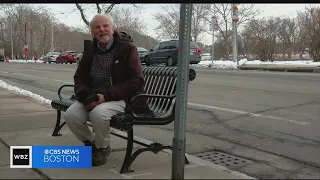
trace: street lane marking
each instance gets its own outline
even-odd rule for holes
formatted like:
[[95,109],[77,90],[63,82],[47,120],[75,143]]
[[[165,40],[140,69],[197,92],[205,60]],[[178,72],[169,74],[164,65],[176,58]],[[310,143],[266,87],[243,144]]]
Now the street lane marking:
[[[260,114],[247,112],[245,111],[238,110],[225,108],[213,106],[208,105],[200,104],[189,102],[188,105],[205,108],[208,109],[213,109],[230,112],[251,116],[255,117],[264,118],[281,121],[284,121],[296,124],[303,125],[307,125],[312,123],[301,121],[293,120],[279,117],[267,115]],[[13,74],[23,76],[32,77],[42,79],[49,80],[66,83],[71,84],[73,84],[73,82],[65,81],[54,79],[41,77],[24,74],[17,73],[11,72],[0,71],[0,73],[11,74]]]
[[11,74],[23,76],[30,77],[32,77],[40,79],[51,80],[59,82],[68,83],[74,83],[72,82],[65,81],[54,79],[48,78],[36,76],[31,75],[23,74],[12,72],[10,72],[0,71],[0,73]]
[[246,115],[255,117],[271,119],[275,120],[284,121],[296,124],[303,125],[307,125],[311,123],[307,122],[288,119],[274,116],[260,114],[247,112],[245,111],[238,110],[232,109],[224,108],[213,106],[206,105],[194,103],[189,102],[188,105],[199,107],[200,107],[208,109],[214,109],[224,111],[236,113]]

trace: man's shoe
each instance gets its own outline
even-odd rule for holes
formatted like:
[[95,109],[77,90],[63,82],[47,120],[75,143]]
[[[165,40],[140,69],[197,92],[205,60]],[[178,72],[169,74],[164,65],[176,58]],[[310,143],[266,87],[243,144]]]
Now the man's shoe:
[[93,151],[92,156],[92,166],[99,166],[105,164],[107,162],[107,158],[111,153],[111,147],[109,146],[107,148],[103,148],[95,149],[97,150]]

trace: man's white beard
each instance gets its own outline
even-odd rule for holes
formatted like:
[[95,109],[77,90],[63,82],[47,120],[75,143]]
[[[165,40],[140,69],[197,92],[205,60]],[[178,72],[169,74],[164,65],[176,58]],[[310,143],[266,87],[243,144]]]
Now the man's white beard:
[[105,36],[101,36],[99,39],[99,42],[103,43],[107,43],[109,39],[109,36],[107,35],[103,35]]

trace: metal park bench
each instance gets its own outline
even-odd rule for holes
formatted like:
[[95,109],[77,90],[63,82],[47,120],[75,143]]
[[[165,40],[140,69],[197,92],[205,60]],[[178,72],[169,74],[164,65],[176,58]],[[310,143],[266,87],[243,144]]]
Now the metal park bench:
[[[111,127],[119,130],[127,132],[127,137],[114,132],[110,133],[116,136],[127,140],[127,145],[125,158],[122,166],[120,172],[121,173],[133,172],[131,165],[138,155],[146,151],[150,151],[156,154],[163,149],[172,149],[172,146],[165,146],[157,142],[155,142],[148,144],[136,140],[133,135],[133,125],[165,125],[174,121],[175,117],[176,92],[177,78],[177,67],[143,67],[145,83],[144,88],[147,94],[140,94],[130,100],[131,104],[139,96],[143,96],[147,97],[147,101],[150,108],[150,113],[143,115],[139,115],[129,112],[124,113],[120,116],[116,115],[111,119],[110,124]],[[64,85],[59,88],[58,92],[59,100],[53,100],[51,104],[52,108],[57,109],[57,118],[55,127],[52,136],[61,136],[60,130],[65,124],[65,122],[61,123],[61,111],[65,112],[77,99],[74,95],[69,99],[63,99],[61,96],[61,90],[65,87],[74,87],[74,85]],[[189,81],[195,80],[196,73],[193,69],[189,69]],[[146,148],[136,150],[132,155],[133,147],[133,143],[141,145]],[[186,164],[189,164],[188,160],[186,159]],[[87,125],[91,125],[89,121]]]

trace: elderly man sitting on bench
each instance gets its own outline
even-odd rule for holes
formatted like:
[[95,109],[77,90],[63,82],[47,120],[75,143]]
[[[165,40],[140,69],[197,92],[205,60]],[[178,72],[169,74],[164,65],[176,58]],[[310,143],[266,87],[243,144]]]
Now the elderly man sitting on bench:
[[[75,89],[74,87],[75,94],[78,100],[67,109],[64,118],[68,127],[76,137],[86,145],[92,146],[92,165],[97,166],[105,164],[111,152],[110,141],[110,118],[120,112],[125,112],[129,99],[138,94],[144,93],[143,87],[145,82],[143,76],[142,67],[137,49],[130,36],[123,32],[119,32],[113,28],[113,21],[111,17],[106,15],[98,14],[91,19],[90,26],[93,39],[91,44],[85,46],[83,56],[74,76]],[[146,113],[149,109],[145,97],[139,97],[130,108],[137,113]],[[87,121],[91,121],[95,134],[88,129]]]

